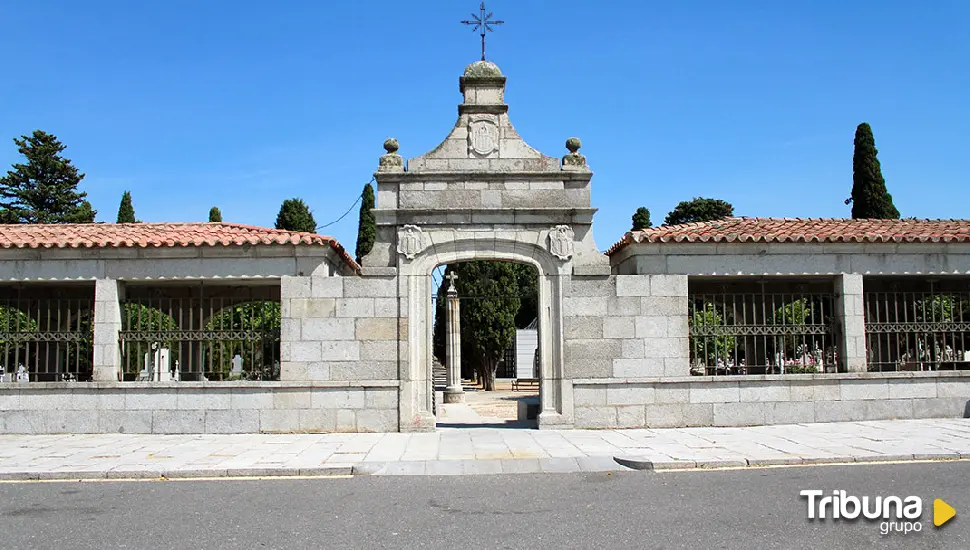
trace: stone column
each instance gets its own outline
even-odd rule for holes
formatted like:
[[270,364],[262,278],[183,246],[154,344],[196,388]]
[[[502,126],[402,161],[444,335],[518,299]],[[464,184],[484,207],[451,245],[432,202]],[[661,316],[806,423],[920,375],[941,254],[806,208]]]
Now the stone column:
[[464,403],[464,396],[461,377],[460,318],[459,300],[455,282],[458,276],[453,272],[448,275],[449,285],[447,296],[446,325],[447,329],[446,338],[446,354],[448,383],[444,393],[444,403]]
[[94,319],[93,334],[94,343],[93,348],[93,380],[98,381],[120,381],[122,377],[122,366],[119,342],[119,332],[121,328],[122,317],[121,302],[124,298],[124,292],[123,283],[113,279],[98,279],[95,285]]
[[843,368],[849,372],[865,372],[867,367],[863,282],[863,276],[859,274],[843,274],[836,277],[834,290],[837,296],[835,306],[835,313],[841,322],[842,332],[839,348],[840,362]]

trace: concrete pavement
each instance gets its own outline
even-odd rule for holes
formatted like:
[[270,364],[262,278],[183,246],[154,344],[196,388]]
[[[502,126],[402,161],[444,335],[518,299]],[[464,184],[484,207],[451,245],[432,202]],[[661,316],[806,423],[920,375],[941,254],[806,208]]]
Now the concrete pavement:
[[44,479],[350,475],[425,475],[613,471],[637,469],[670,469],[970,458],[970,419],[931,419],[719,428],[545,431],[498,428],[440,428],[435,433],[337,434],[152,435],[114,434],[72,435],[0,435],[0,479]]

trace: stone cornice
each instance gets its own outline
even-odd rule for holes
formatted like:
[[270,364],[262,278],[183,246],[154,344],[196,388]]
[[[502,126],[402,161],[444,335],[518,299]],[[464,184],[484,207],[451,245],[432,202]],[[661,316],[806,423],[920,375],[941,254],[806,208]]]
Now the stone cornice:
[[484,172],[473,170],[466,171],[450,170],[449,171],[375,172],[374,177],[381,184],[390,184],[419,181],[481,181],[485,182],[508,181],[561,181],[569,183],[588,183],[593,175],[593,171],[532,171]]
[[478,88],[504,88],[508,79],[504,76],[480,77],[467,77],[463,76],[459,78],[459,89],[461,93],[464,93],[466,86]]
[[467,114],[481,114],[502,115],[508,113],[508,105],[504,104],[490,105],[459,104],[458,107],[458,112],[459,116]]
[[463,209],[372,209],[378,226],[395,226],[406,223],[418,223],[422,225],[473,225],[524,224],[545,225],[557,223],[587,225],[592,223],[596,208],[531,208]]

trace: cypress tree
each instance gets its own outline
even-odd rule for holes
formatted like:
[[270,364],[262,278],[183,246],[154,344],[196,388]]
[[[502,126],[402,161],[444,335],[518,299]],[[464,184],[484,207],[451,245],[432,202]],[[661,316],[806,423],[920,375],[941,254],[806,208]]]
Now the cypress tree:
[[853,184],[850,201],[852,205],[851,215],[853,219],[900,219],[900,214],[894,205],[891,196],[888,192],[881,171],[871,127],[868,123],[863,122],[857,126],[854,141],[853,170]]
[[639,207],[632,217],[632,230],[637,231],[643,229],[650,228],[652,224],[649,210],[645,207]]
[[459,297],[475,297],[461,303],[461,332],[462,362],[475,369],[485,391],[494,391],[494,380],[498,364],[504,353],[515,341],[515,318],[520,309],[521,301],[515,264],[497,261],[473,261],[456,264],[456,270],[459,276],[457,282]]
[[208,222],[222,222],[222,216],[221,212],[219,208],[214,206],[210,209],[209,213],[209,217]]
[[9,223],[92,223],[97,213],[86,199],[87,194],[76,189],[85,176],[72,165],[70,160],[60,155],[66,147],[53,135],[36,129],[31,135],[13,139],[20,153],[27,158],[26,164],[14,164],[13,169],[0,179],[0,206],[3,210],[0,220]]
[[377,229],[375,216],[372,211],[375,206],[375,199],[373,186],[368,182],[364,187],[362,194],[362,198],[359,215],[358,234],[355,253],[357,262],[360,263],[363,257],[372,250],[375,242]]
[[301,198],[297,198],[285,200],[282,204],[276,220],[275,229],[312,233],[316,231],[316,224],[312,215],[308,207]]
[[122,197],[117,216],[116,223],[136,223],[135,212],[132,203],[130,191],[125,191]]

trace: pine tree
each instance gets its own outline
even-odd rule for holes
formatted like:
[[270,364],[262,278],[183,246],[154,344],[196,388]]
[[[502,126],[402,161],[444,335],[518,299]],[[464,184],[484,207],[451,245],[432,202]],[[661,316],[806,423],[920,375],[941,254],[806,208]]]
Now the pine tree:
[[371,184],[367,183],[364,187],[362,194],[362,198],[359,216],[358,234],[356,246],[356,260],[359,264],[365,255],[371,251],[375,243],[377,227],[375,217],[372,211],[375,206],[375,201],[374,190]]
[[874,139],[870,125],[864,122],[857,127],[854,140],[853,171],[853,184],[850,201],[852,205],[851,217],[855,219],[900,219],[900,214],[887,190],[877,155]]
[[209,217],[208,222],[222,222],[222,216],[221,212],[219,208],[214,206],[210,209],[209,213]]
[[20,153],[27,158],[26,164],[14,164],[13,169],[0,179],[0,206],[3,210],[0,220],[9,223],[92,223],[97,213],[85,198],[87,194],[76,189],[84,177],[71,162],[60,154],[66,147],[55,136],[36,129],[32,135],[13,139]]
[[131,195],[129,191],[124,191],[118,212],[116,223],[136,223],[135,212],[132,203]]
[[728,202],[718,199],[697,197],[692,200],[680,202],[665,218],[664,225],[675,225],[689,223],[693,223],[723,219],[734,215],[733,206]]
[[276,229],[312,233],[316,231],[316,225],[311,212],[302,199],[298,198],[285,200],[282,204],[275,223]]
[[645,207],[639,207],[632,217],[632,230],[636,231],[648,228],[652,226],[649,210]]

